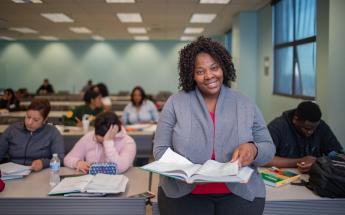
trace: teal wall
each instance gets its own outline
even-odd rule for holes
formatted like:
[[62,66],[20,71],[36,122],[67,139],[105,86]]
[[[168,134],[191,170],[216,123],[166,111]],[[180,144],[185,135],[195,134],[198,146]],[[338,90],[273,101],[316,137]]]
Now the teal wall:
[[243,93],[248,96],[254,101],[256,100],[256,91],[257,83],[256,79],[257,75],[257,62],[258,64],[257,55],[257,12],[243,12],[234,17],[232,33],[233,38],[232,39],[232,54],[235,67],[237,74],[237,79],[235,83],[234,82],[234,87]]
[[[178,56],[178,52],[186,43],[178,41],[153,41],[148,42],[116,41],[97,42],[91,41],[63,41],[59,42],[27,41],[10,42],[0,41],[0,88],[10,87],[16,89],[22,87],[27,87],[32,92],[36,90],[44,78],[48,78],[56,90],[68,90],[71,92],[79,92],[88,79],[92,79],[95,83],[100,82],[104,82],[112,93],[121,90],[130,90],[136,85],[142,85],[148,92],[155,93],[161,90],[177,91],[178,79],[177,66]],[[222,40],[221,35],[215,39]]]
[[[343,146],[345,146],[345,131],[344,127],[345,117],[343,110],[345,106],[345,96],[344,98],[345,87],[344,83],[345,79],[345,74],[344,70],[345,66],[345,44],[343,41],[345,34],[345,26],[343,22],[345,15],[343,12],[345,9],[345,1],[339,0],[318,0],[317,31],[317,68],[316,101],[321,107],[323,115],[323,119],[328,123]],[[295,108],[301,100],[299,99],[282,96],[273,95],[273,56],[272,33],[272,10],[270,5],[267,6],[258,11],[258,53],[257,57],[258,61],[257,82],[257,102],[264,115],[267,122],[278,116],[285,110]],[[269,57],[269,71],[268,75],[264,75],[264,58]]]

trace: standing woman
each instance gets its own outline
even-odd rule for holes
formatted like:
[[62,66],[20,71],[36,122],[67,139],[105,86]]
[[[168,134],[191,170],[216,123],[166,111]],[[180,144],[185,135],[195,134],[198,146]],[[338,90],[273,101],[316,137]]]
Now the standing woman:
[[159,120],[155,136],[153,152],[155,159],[159,159],[169,147],[177,153],[185,157],[194,163],[202,164],[211,159],[221,162],[228,162],[238,160],[241,166],[249,166],[255,170],[247,184],[233,183],[217,183],[189,184],[173,179],[161,176],[158,192],[158,204],[161,215],[172,214],[196,214],[200,215],[223,214],[262,214],[265,202],[265,187],[257,171],[257,167],[266,163],[272,159],[275,152],[275,148],[261,113],[255,104],[242,94],[230,88],[230,82],[235,80],[235,71],[231,56],[222,45],[208,38],[201,37],[187,45],[180,51],[179,64],[179,87],[183,90],[169,98],[164,107]]
[[11,111],[15,111],[19,110],[19,102],[16,97],[14,91],[10,88],[9,88],[4,91],[4,95],[0,100],[0,110],[2,109],[6,109],[11,112]]
[[37,171],[49,167],[50,159],[52,158],[52,154],[57,153],[61,161],[63,161],[64,155],[64,147],[63,138],[55,126],[46,123],[51,107],[47,99],[34,99],[29,106],[27,111],[24,122],[17,122],[9,126],[0,137],[0,161],[4,159],[7,155],[8,161],[24,165],[31,166],[32,170]]
[[156,107],[152,101],[148,100],[146,95],[145,92],[142,87],[138,86],[137,86],[132,90],[131,95],[131,101],[125,108],[123,112],[122,121],[125,124],[151,123],[154,123],[158,121],[158,112]]

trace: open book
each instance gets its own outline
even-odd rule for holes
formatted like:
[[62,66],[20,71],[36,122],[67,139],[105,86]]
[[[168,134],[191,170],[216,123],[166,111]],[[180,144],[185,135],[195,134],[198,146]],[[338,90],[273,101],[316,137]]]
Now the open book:
[[274,187],[279,187],[283,185],[299,179],[300,177],[300,175],[292,171],[279,169],[275,167],[270,167],[272,168],[264,168],[260,170],[259,171],[263,180],[265,184]]
[[13,179],[22,178],[25,176],[30,174],[31,172],[31,167],[18,164],[11,162],[7,162],[9,163],[0,164],[0,168],[2,176],[1,177],[2,180],[6,180]]
[[206,161],[203,165],[199,164],[194,164],[187,159],[168,148],[161,158],[158,160],[141,167],[142,169],[160,174],[169,177],[184,181],[188,183],[203,182],[226,182],[247,183],[251,176],[253,169],[246,167],[239,168],[238,161],[232,162],[222,163],[212,160]]
[[65,178],[47,194],[49,195],[53,195],[73,193],[83,192],[92,193],[105,193],[114,194],[126,191],[125,190],[129,179],[123,175],[109,175],[100,173],[94,176],[92,175],[86,175],[75,177],[71,177]]

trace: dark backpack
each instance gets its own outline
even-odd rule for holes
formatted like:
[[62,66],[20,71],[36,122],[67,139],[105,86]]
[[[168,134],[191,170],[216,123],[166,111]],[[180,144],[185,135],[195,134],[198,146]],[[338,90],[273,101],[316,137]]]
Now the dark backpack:
[[319,157],[316,161],[311,168],[309,174],[310,176],[309,181],[306,186],[317,194],[322,197],[339,198],[345,198],[345,161],[340,161],[332,160],[327,157]]

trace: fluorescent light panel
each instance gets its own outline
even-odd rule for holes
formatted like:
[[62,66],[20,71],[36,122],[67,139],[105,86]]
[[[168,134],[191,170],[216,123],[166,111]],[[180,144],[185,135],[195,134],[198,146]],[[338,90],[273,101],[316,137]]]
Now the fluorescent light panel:
[[105,0],[107,4],[108,3],[135,3],[135,0]]
[[185,27],[184,34],[199,34],[203,32],[204,30],[204,28],[198,27],[200,28],[194,27],[187,27],[186,29]]
[[60,40],[56,37],[52,36],[40,36],[41,39],[49,41],[55,41]]
[[200,0],[200,4],[227,4],[232,0]]
[[13,41],[16,39],[6,36],[0,36],[0,40],[4,40]]
[[134,36],[134,40],[141,41],[148,41],[149,39],[149,37],[147,36]]
[[91,38],[98,41],[103,41],[106,39],[104,37],[97,35],[93,35]]
[[127,30],[129,33],[134,34],[143,34],[147,33],[147,32],[146,28],[142,27],[128,27]]
[[71,31],[75,33],[84,34],[89,34],[93,32],[89,29],[85,27],[71,27],[69,28],[70,30]]
[[30,28],[24,27],[12,27],[14,28],[10,28],[10,30],[15,31],[22,33],[29,33],[36,34],[39,32],[35,30]]
[[192,41],[196,39],[196,37],[192,36],[181,36],[180,39],[182,41]]
[[126,23],[139,23],[143,22],[142,18],[140,14],[141,13],[117,13],[117,16],[121,22]]
[[55,23],[68,23],[73,22],[75,21],[66,15],[62,13],[41,13],[41,17],[42,16],[46,18]]
[[29,2],[34,3],[40,4],[38,3],[43,3],[42,0],[11,0],[15,3],[31,3]]
[[196,13],[194,14],[193,14],[190,20],[191,23],[210,23],[215,19],[216,15],[217,14],[205,13]]

